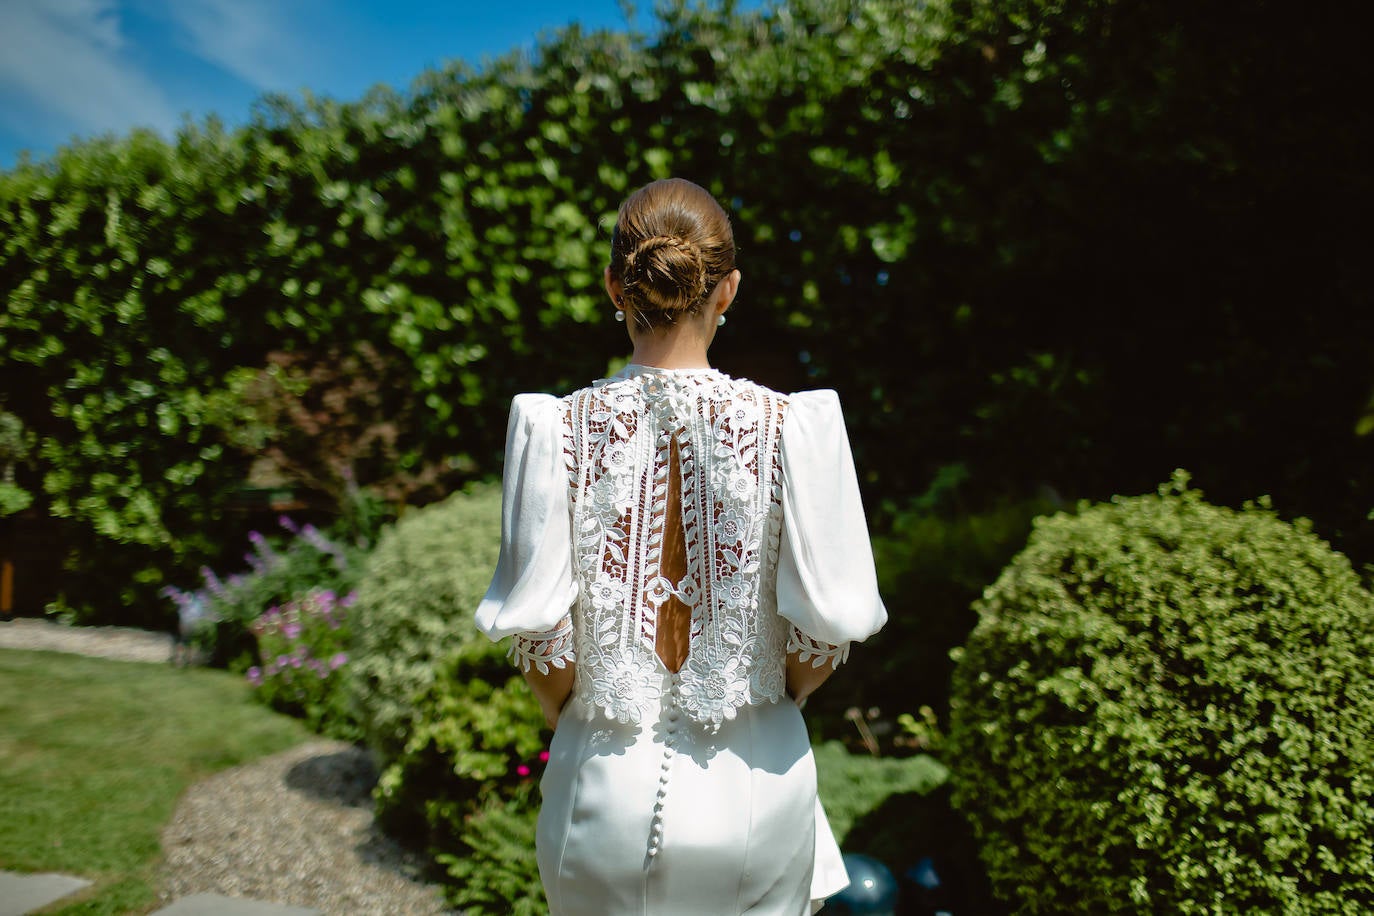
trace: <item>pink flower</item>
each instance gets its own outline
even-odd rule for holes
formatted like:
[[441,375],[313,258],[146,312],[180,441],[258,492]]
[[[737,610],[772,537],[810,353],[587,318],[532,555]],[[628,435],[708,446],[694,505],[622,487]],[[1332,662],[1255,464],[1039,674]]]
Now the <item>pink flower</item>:
[[248,681],[255,686],[261,686],[263,681],[262,672],[259,667],[254,666],[247,669],[246,676]]
[[539,753],[539,761],[542,763],[547,763],[550,756],[549,751],[545,750]]
[[517,765],[516,771],[519,776],[524,777],[529,776],[531,771],[529,767],[524,764]]
[[334,670],[347,663],[348,657],[346,653],[340,652],[332,657],[330,661],[330,670]]

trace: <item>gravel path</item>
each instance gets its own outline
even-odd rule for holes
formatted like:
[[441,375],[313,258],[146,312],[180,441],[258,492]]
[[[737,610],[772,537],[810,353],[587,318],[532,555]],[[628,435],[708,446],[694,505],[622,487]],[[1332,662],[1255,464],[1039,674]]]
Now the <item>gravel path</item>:
[[316,741],[203,780],[185,794],[161,839],[166,858],[160,892],[165,902],[201,891],[320,909],[329,914],[375,914],[379,916],[425,916],[447,913],[435,889],[418,878],[423,861],[380,833],[373,824],[370,792],[377,776],[366,752],[341,741]]
[[[383,835],[373,823],[370,793],[377,777],[368,752],[345,742],[318,740],[215,775],[188,788],[161,836],[165,859],[159,874],[158,892],[164,903],[194,893],[207,892],[313,908],[339,916],[429,916],[456,912],[443,906],[436,887],[418,877],[424,860]],[[0,622],[0,647],[62,651],[134,661],[168,663],[173,656],[171,636],[131,629],[64,627],[45,620],[18,619]]]

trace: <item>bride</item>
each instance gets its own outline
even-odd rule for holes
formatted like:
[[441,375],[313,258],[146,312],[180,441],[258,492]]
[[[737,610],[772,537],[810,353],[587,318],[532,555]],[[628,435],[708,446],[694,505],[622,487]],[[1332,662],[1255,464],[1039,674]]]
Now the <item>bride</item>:
[[885,621],[843,415],[833,390],[783,394],[710,368],[706,353],[741,283],[729,219],[707,191],[683,179],[652,182],[629,197],[619,211],[604,285],[633,346],[632,362],[617,374],[564,397],[522,393],[513,402],[507,436],[500,561],[476,621],[492,639],[506,637],[554,731],[537,830],[537,857],[550,908],[556,916],[808,914],[848,883],[838,850],[817,800],[814,763],[799,705],[846,657],[851,643],[872,636]]

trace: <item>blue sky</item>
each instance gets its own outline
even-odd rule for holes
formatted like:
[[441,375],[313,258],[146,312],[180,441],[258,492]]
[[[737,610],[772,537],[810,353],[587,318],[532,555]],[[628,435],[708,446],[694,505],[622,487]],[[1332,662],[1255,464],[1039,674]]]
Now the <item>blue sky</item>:
[[[588,28],[625,28],[627,24],[617,0],[280,0],[0,0],[0,169],[13,167],[22,148],[40,159],[71,139],[145,126],[170,136],[186,115],[197,121],[214,112],[231,125],[245,120],[254,99],[270,91],[298,94],[301,89],[343,100],[354,99],[379,82],[402,90],[424,69],[458,57],[475,65],[518,47],[532,48],[539,34],[577,20]],[[641,0],[635,8],[650,9],[652,3]]]

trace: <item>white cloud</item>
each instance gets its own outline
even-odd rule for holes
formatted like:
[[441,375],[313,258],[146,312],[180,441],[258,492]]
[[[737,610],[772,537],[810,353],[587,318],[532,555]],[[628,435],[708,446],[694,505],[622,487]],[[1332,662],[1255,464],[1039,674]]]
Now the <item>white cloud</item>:
[[[135,125],[149,126],[167,133],[175,129],[178,119],[162,89],[136,66],[120,57],[125,45],[115,0],[4,0],[0,5],[0,92],[19,101],[19,106],[37,114],[45,125],[65,124],[68,134],[126,130]],[[0,111],[0,116],[22,132],[27,126],[16,112]]]
[[288,6],[300,11],[301,3],[288,4],[277,0],[170,0],[165,7],[165,14],[181,28],[190,51],[199,57],[218,66],[259,90],[293,92],[312,80],[313,55],[303,40],[303,31],[286,16]]

